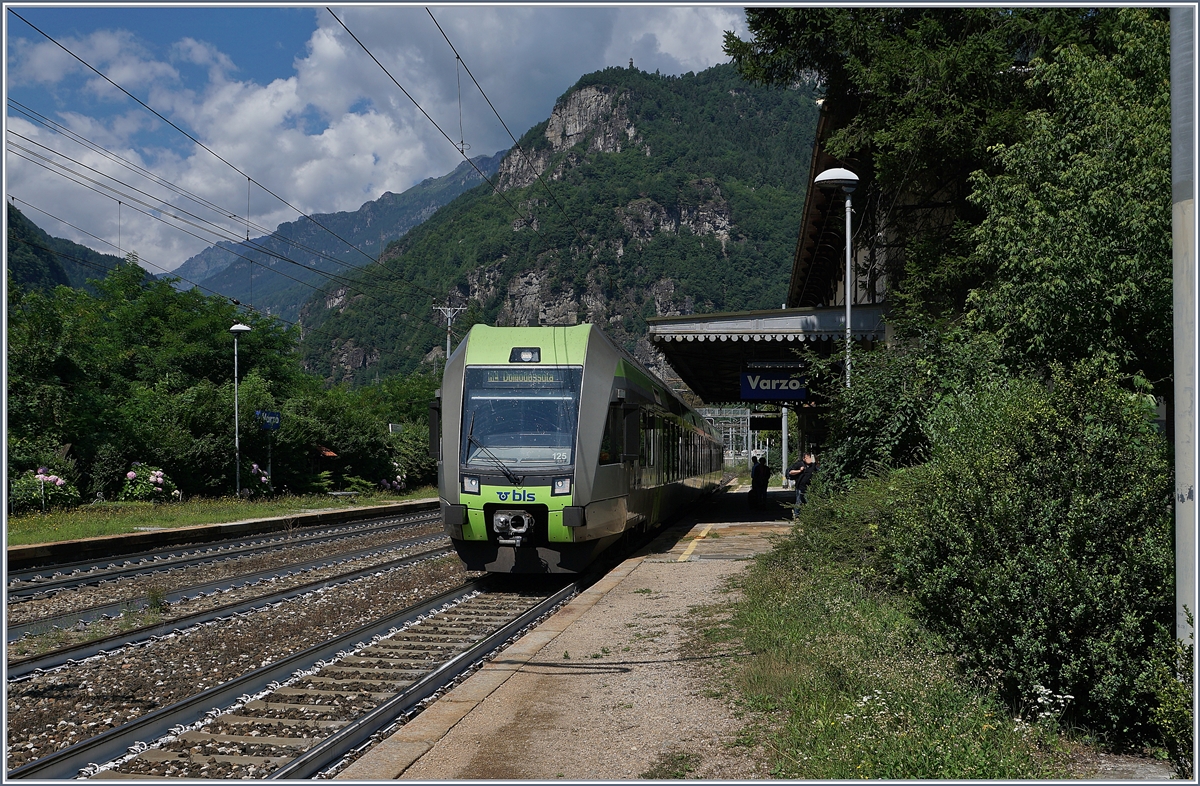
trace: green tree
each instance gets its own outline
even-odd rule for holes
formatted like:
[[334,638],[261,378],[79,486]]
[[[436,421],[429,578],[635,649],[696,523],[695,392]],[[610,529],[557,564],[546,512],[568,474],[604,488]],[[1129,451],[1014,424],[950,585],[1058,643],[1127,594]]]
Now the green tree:
[[971,256],[965,233],[983,218],[983,211],[970,200],[970,173],[993,168],[992,146],[1019,142],[1027,134],[1027,113],[1043,105],[1044,95],[1026,80],[1036,60],[1054,60],[1058,48],[1074,43],[1089,52],[1114,45],[1105,33],[1115,24],[1117,9],[794,8],[790,9],[747,9],[747,22],[753,38],[744,41],[727,32],[724,49],[749,81],[784,86],[815,79],[832,111],[834,128],[825,149],[857,170],[865,182],[855,201],[861,213],[882,223],[867,233],[870,238],[885,226],[905,252],[903,260],[892,263],[893,301],[918,316],[953,316],[961,311],[969,290],[990,279],[993,271]]
[[973,200],[987,216],[971,234],[975,264],[996,271],[992,281],[972,294],[970,327],[998,336],[1009,365],[1037,369],[1094,356],[1113,357],[1126,374],[1143,374],[1156,383],[1160,394],[1170,392],[1172,303],[1169,48],[1169,24],[1156,10],[1122,8],[1111,36],[1114,52],[1109,55],[1090,55],[1078,47],[1064,47],[1053,62],[1037,62],[1028,87],[1045,95],[1049,108],[1029,113],[1026,139],[994,148],[995,173],[977,172]]

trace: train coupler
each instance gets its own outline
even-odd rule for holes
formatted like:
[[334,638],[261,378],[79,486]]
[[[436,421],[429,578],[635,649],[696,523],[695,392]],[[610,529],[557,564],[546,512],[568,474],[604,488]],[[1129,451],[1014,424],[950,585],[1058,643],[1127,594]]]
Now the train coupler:
[[524,536],[528,533],[534,522],[533,514],[523,510],[498,510],[493,517],[493,529],[498,534],[497,544],[509,546],[520,547]]

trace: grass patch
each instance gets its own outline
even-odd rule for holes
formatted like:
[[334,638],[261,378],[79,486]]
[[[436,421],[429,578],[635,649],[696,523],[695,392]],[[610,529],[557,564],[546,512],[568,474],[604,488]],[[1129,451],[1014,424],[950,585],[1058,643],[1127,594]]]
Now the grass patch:
[[647,779],[683,779],[696,769],[700,761],[700,757],[693,753],[677,751],[662,754],[647,771],[640,774],[638,778]]
[[247,501],[231,498],[190,500],[180,503],[118,502],[93,504],[71,509],[9,517],[7,523],[7,546],[55,542],[135,532],[143,528],[174,528],[231,522],[252,519],[294,516],[316,509],[336,509],[368,506],[436,496],[433,488],[420,488],[405,494],[362,494],[356,497],[332,497],[325,495],[287,496]]
[[708,631],[709,644],[739,640],[749,653],[729,676],[742,704],[759,718],[748,734],[768,752],[773,777],[834,780],[939,778],[1038,779],[1065,777],[1066,755],[1052,722],[1041,726],[1015,723],[1009,710],[990,693],[966,682],[942,640],[916,622],[906,601],[864,579],[863,562],[838,559],[856,550],[839,547],[839,532],[817,531],[811,519],[780,544],[738,580],[742,594],[727,620]]

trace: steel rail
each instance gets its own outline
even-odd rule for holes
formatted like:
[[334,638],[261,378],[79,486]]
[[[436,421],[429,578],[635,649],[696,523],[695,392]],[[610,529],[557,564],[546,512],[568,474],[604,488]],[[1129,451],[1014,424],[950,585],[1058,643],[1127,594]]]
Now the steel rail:
[[272,772],[266,779],[307,779],[330,767],[409,711],[447,685],[497,649],[519,632],[577,592],[578,586],[572,583],[539,603],[513,620],[423,677],[400,693],[318,743],[295,759]]
[[[223,591],[247,587],[256,583],[329,567],[369,556],[425,544],[446,539],[443,534],[414,538],[389,545],[378,545],[295,564],[282,566],[252,573],[230,576],[214,581],[170,591],[163,594],[162,603],[169,604]],[[8,643],[16,642],[30,632],[43,632],[56,628],[68,628],[80,623],[89,623],[100,619],[117,616],[128,609],[143,610],[150,605],[146,597],[139,597],[99,605],[7,626],[6,635]]]
[[200,612],[173,620],[163,625],[115,634],[111,636],[53,651],[42,655],[9,661],[6,674],[10,681],[28,676],[38,671],[65,665],[71,662],[105,653],[110,650],[146,641],[161,636],[167,625],[172,625],[172,631],[239,614],[293,598],[318,589],[339,585],[372,574],[439,556],[453,553],[452,547],[444,547],[401,558],[388,562],[332,577],[321,579],[264,596]]
[[[300,533],[289,538],[278,534],[247,539],[234,539],[196,546],[170,548],[127,555],[121,566],[111,559],[87,561],[29,569],[8,574],[8,598],[10,603],[65,589],[212,562],[229,560],[278,548],[280,544],[313,545],[410,526],[425,520],[435,520],[441,513],[433,512],[398,521],[394,516],[363,520],[338,530],[327,528],[314,532]],[[51,578],[40,578],[52,569]],[[239,540],[246,545],[238,546]]]
[[484,578],[479,578],[379,620],[362,626],[314,647],[301,651],[169,706],[155,711],[89,739],[80,742],[9,771],[6,776],[11,779],[37,778],[42,779],[74,778],[87,764],[111,761],[125,753],[134,743],[167,735],[173,728],[192,724],[202,719],[213,708],[232,704],[244,695],[252,695],[265,689],[273,683],[335,655],[357,641],[383,635],[444,605],[456,601],[477,590]]

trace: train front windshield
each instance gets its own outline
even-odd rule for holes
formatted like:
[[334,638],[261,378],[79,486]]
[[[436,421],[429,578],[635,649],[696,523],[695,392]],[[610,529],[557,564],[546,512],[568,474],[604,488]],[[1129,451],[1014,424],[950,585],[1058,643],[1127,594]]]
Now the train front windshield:
[[461,448],[461,461],[464,466],[482,469],[496,469],[499,464],[513,468],[550,469],[572,465],[578,418],[582,367],[469,367],[465,369]]

